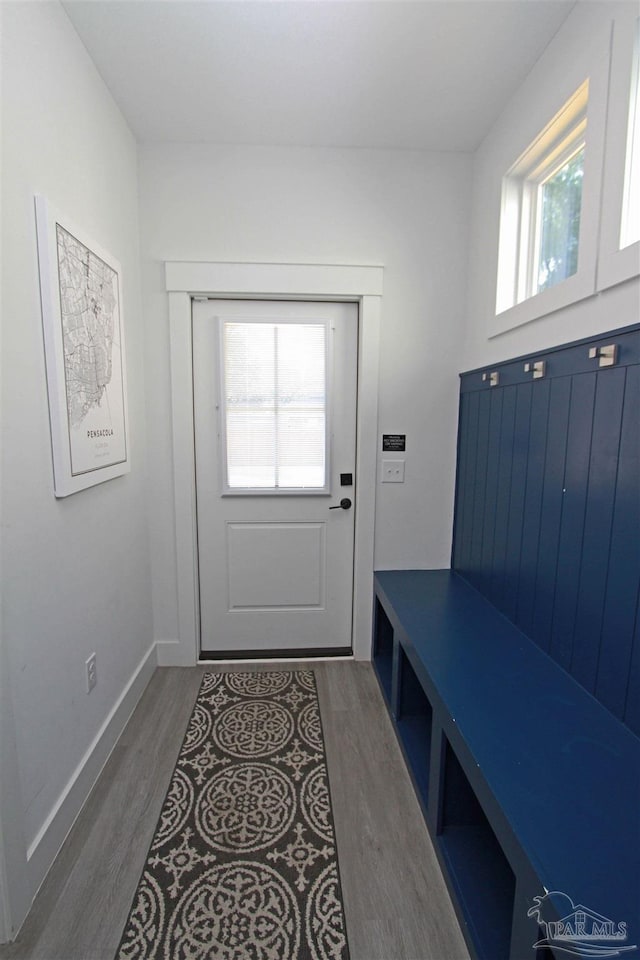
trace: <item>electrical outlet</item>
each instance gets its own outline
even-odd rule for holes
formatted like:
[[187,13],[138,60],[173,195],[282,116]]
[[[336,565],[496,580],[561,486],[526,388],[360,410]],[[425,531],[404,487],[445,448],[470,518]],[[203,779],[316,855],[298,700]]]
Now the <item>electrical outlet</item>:
[[96,653],[92,653],[86,661],[86,692],[90,693],[97,683],[97,672]]
[[382,483],[389,482],[404,483],[405,460],[382,460]]

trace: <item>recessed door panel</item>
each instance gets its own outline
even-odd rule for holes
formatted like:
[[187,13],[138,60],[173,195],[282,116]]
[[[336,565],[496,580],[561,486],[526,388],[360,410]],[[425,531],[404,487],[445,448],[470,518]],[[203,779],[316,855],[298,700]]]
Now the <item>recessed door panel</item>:
[[[227,525],[229,580],[229,611],[238,611],[259,609],[284,611],[288,609],[323,608],[325,593],[325,523],[231,523]],[[277,563],[272,562],[274,557],[279,558]]]

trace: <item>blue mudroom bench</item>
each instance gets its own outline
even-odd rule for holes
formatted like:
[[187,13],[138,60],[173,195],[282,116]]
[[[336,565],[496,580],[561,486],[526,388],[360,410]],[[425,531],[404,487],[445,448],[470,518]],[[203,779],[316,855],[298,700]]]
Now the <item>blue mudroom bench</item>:
[[471,954],[486,960],[537,960],[546,953],[532,947],[545,933],[528,914],[537,897],[556,890],[616,924],[626,923],[628,936],[621,946],[640,945],[640,740],[471,586],[451,570],[379,571],[375,577],[375,629],[374,662]]
[[375,576],[373,658],[379,681],[472,956],[485,960],[565,960],[571,956],[640,956],[640,333],[638,326],[462,375],[452,569],[378,571]]

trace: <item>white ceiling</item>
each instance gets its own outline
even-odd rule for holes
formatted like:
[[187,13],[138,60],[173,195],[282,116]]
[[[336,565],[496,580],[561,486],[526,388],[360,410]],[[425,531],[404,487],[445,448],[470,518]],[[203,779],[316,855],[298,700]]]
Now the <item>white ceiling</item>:
[[519,85],[573,7],[573,0],[294,0],[82,0],[65,0],[64,8],[139,141],[200,141],[249,144],[366,147],[472,151],[477,147],[515,88]]

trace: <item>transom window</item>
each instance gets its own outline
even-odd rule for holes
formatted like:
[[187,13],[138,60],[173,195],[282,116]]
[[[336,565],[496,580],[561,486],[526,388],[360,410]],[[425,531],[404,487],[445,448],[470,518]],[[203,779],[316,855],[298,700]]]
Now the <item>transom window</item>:
[[328,358],[328,332],[326,322],[297,322],[235,321],[221,323],[222,364],[223,462],[225,466],[224,488],[229,492],[326,492],[328,488],[328,399],[327,380]]
[[588,81],[585,81],[505,175],[503,183],[496,313],[502,312],[578,273],[579,248],[587,121]]
[[635,34],[634,51],[630,89],[624,188],[623,206],[621,222],[620,247],[623,248],[640,240],[640,17],[635,22]]

